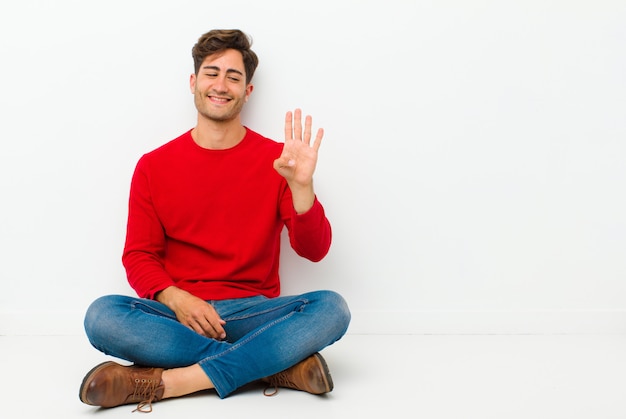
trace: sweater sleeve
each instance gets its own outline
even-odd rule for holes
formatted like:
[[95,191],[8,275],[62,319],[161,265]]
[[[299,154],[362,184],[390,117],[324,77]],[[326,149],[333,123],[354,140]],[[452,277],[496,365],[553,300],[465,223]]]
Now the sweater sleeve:
[[324,208],[316,196],[313,205],[307,212],[298,215],[293,207],[291,199],[291,193],[286,193],[288,199],[284,199],[283,204],[283,208],[288,205],[290,214],[286,222],[289,233],[289,237],[291,246],[298,255],[314,262],[317,262],[323,259],[329,251],[332,239],[332,231],[330,223],[325,214]]
[[126,240],[122,258],[122,262],[126,270],[129,283],[140,297],[154,299],[156,293],[175,283],[165,270],[163,259],[165,251],[165,233],[154,207],[150,191],[150,184],[145,169],[145,159],[140,159],[133,175],[131,183],[129,202]]

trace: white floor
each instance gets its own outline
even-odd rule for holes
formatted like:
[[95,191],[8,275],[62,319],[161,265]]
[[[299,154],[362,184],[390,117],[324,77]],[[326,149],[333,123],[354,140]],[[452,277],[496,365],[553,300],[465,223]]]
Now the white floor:
[[[601,419],[626,418],[626,335],[569,335],[554,336],[532,335],[521,336],[349,335],[323,352],[331,370],[335,385],[334,391],[322,397],[283,388],[276,397],[263,397],[262,386],[253,384],[223,400],[210,392],[154,403],[151,418],[300,418],[399,418],[502,419],[525,418]],[[84,405],[78,400],[78,389],[84,375],[92,366],[107,359],[89,345],[84,336],[33,337],[16,336],[0,336],[0,417],[7,419],[40,417],[69,419],[91,417],[102,419],[144,414],[131,412],[134,406],[100,409]]]

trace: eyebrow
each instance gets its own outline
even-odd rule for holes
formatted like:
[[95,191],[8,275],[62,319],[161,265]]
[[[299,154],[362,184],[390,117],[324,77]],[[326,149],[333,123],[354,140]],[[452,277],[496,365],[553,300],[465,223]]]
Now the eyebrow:
[[[201,68],[204,70],[211,70],[220,71],[221,69],[217,66],[205,66]],[[244,75],[242,72],[236,69],[229,69],[225,71],[227,72],[225,73],[234,73],[238,74],[242,76]]]

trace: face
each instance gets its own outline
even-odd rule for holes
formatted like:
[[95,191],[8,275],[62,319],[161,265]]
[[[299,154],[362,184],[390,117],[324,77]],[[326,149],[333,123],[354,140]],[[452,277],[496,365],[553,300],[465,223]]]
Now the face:
[[197,74],[191,76],[190,85],[194,98],[196,107],[200,115],[210,120],[220,122],[230,121],[238,117],[253,88],[252,84],[246,85],[245,70],[241,53],[236,50],[229,49],[222,53],[206,57]]

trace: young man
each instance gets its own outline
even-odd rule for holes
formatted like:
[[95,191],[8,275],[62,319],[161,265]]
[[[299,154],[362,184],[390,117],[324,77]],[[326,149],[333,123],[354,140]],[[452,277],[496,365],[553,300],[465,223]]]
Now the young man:
[[214,30],[202,35],[192,50],[195,70],[189,81],[198,113],[196,127],[144,156],[138,162],[131,184],[126,242],[122,258],[129,281],[139,297],[105,296],[94,301],[85,315],[85,330],[93,346],[106,354],[134,363],[128,367],[109,361],[94,367],[85,377],[79,391],[81,402],[106,408],[136,402],[140,411],[151,411],[153,402],[212,388],[222,399],[243,385],[261,379],[274,388],[289,387],[318,395],[334,389],[328,368],[319,351],[341,338],[348,328],[350,312],[343,298],[333,291],[317,291],[295,296],[281,296],[278,270],[281,231],[286,225],[291,246],[302,257],[318,262],[327,254],[331,241],[331,227],[313,190],[313,175],[324,130],[319,129],[313,139],[311,117],[307,116],[303,123],[300,109],[286,114],[284,144],[266,138],[242,125],[239,113],[254,89],[251,81],[258,62],[248,37],[240,30]]

